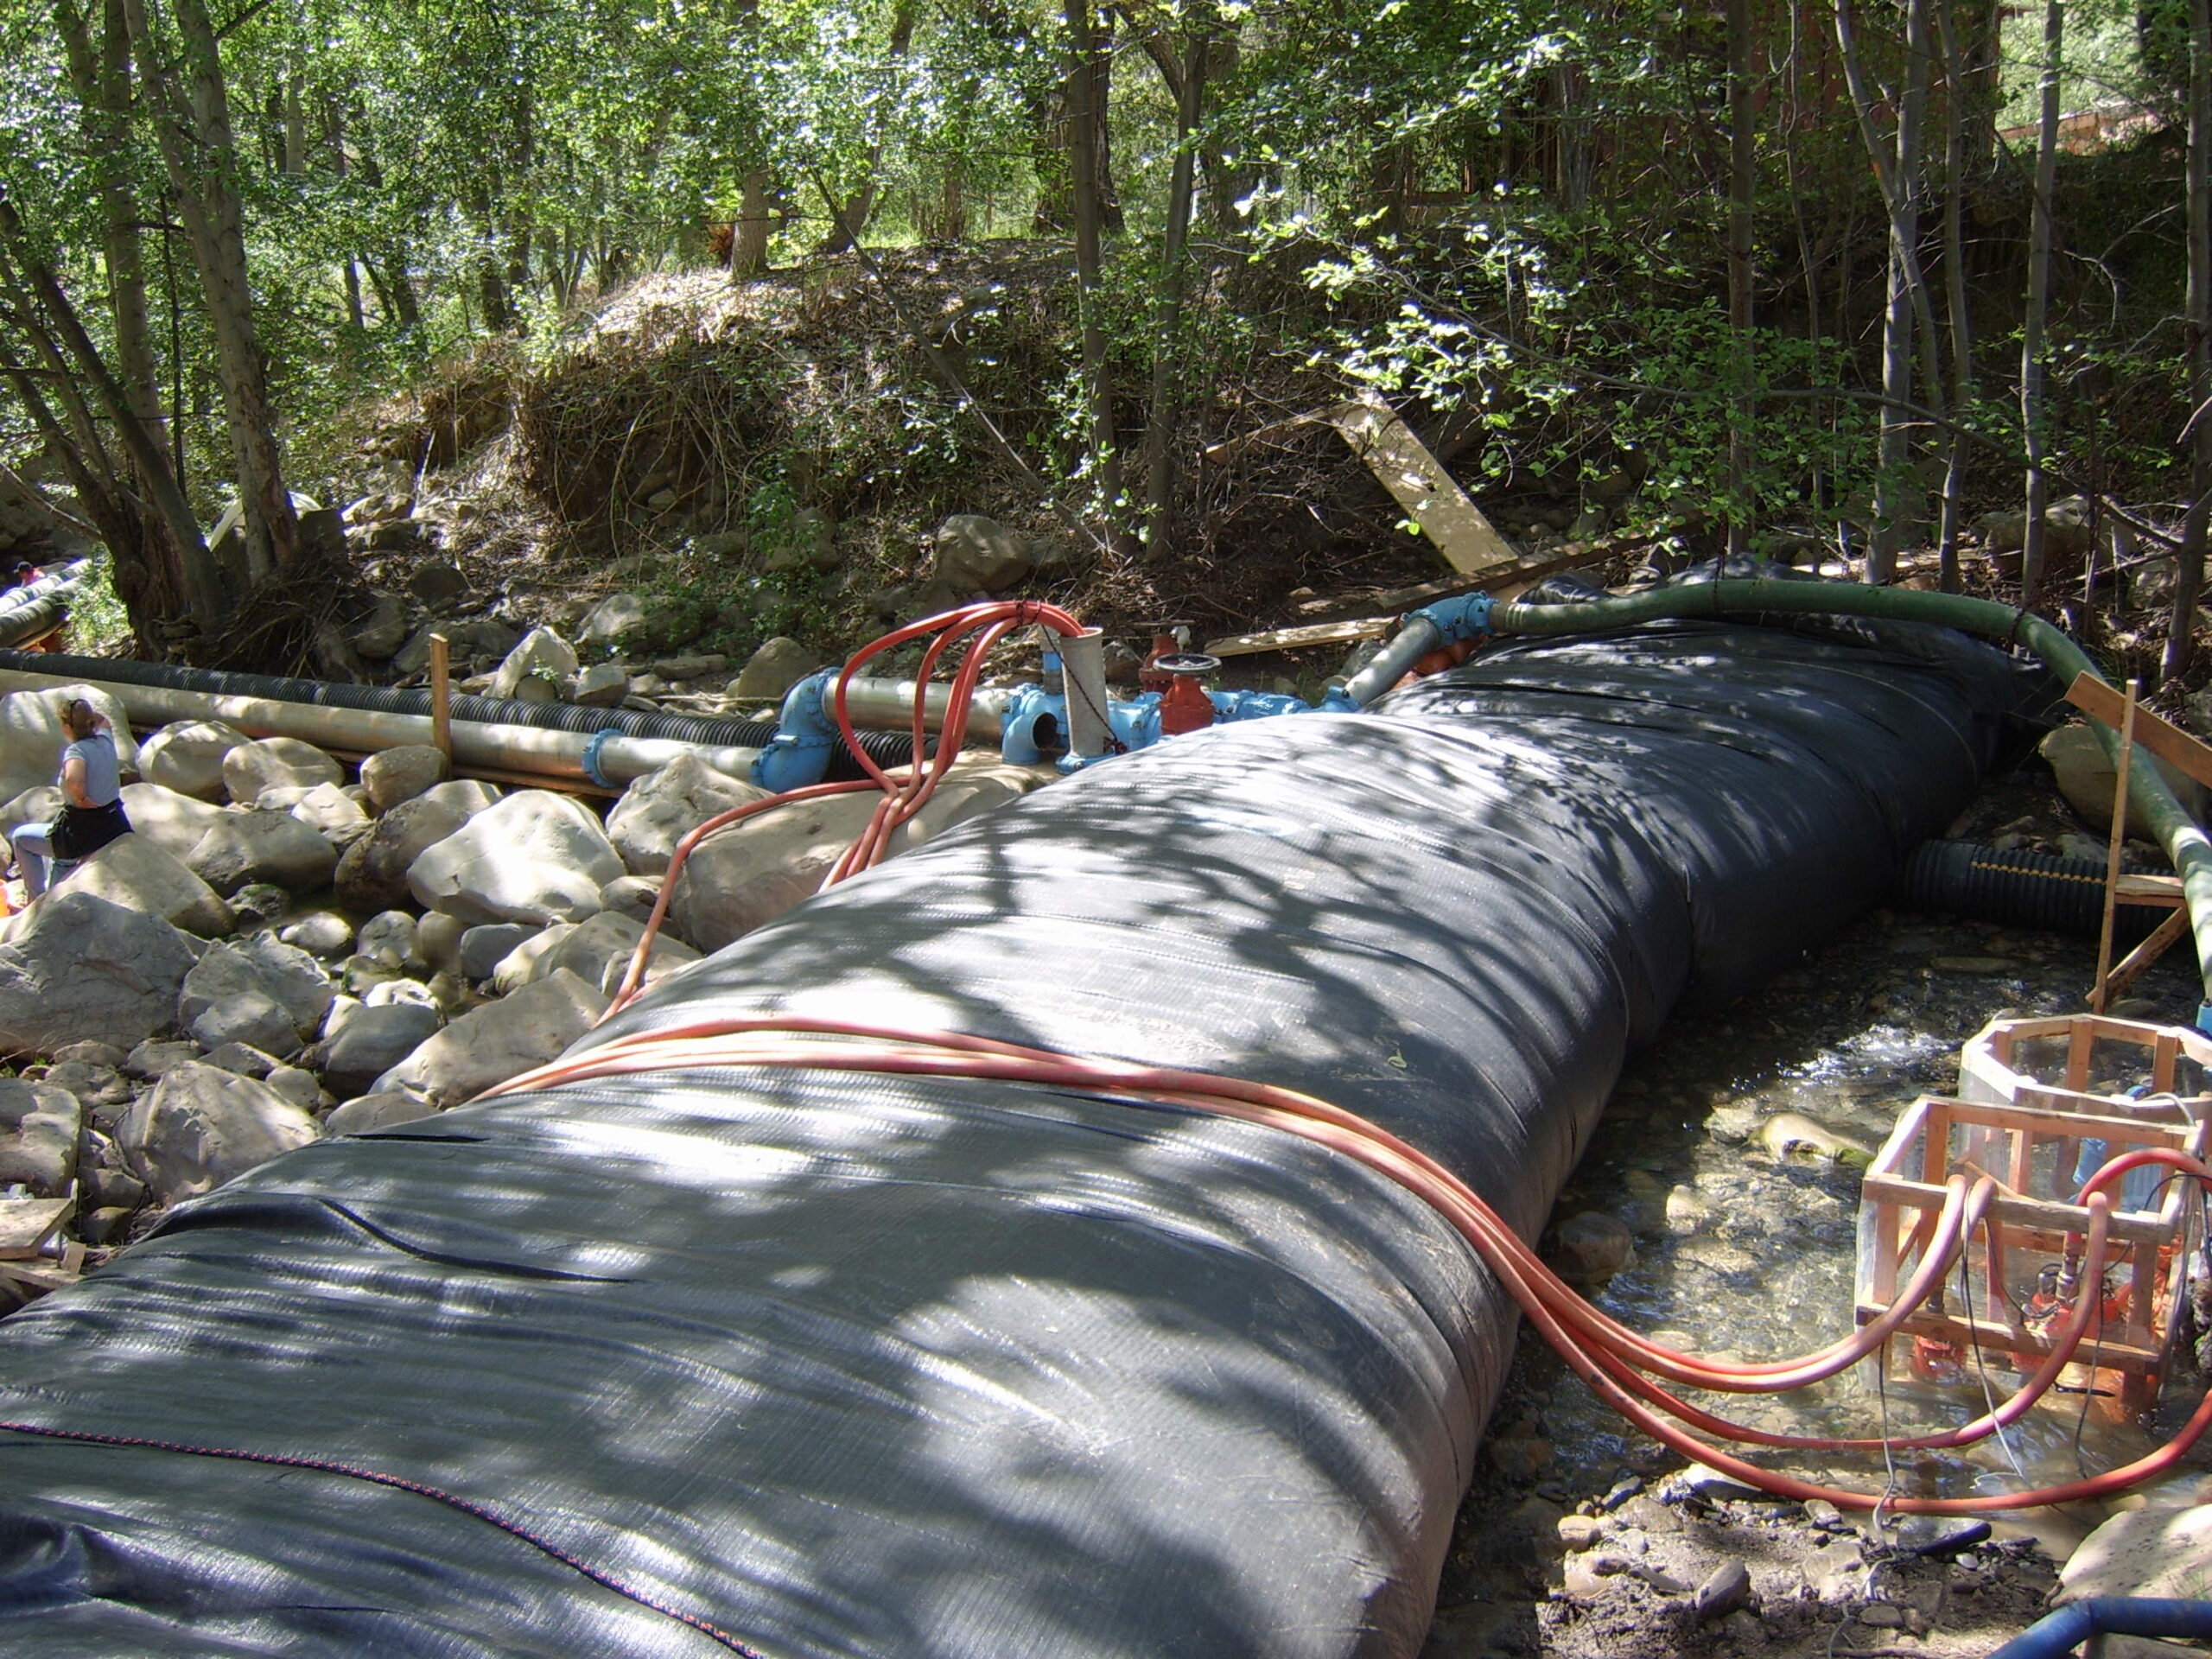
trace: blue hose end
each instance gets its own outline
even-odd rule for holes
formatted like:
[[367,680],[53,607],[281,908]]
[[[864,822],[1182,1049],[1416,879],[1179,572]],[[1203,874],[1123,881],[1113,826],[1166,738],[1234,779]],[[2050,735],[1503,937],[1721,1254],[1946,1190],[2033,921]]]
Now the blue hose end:
[[2201,1003],[2198,1012],[2196,1023],[2198,1029],[2212,1034],[2212,1003]]

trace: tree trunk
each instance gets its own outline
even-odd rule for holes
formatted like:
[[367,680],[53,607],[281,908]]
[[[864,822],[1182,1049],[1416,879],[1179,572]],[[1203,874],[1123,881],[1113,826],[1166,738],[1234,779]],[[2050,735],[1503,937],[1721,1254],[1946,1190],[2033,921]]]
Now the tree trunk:
[[1909,0],[1907,13],[1907,76],[1905,95],[1898,101],[1893,143],[1885,146],[1875,127],[1874,103],[1859,64],[1849,0],[1835,0],[1839,43],[1856,114],[1885,199],[1889,225],[1887,294],[1883,340],[1884,387],[1873,504],[1865,569],[1868,583],[1886,583],[1895,576],[1899,528],[1917,486],[1910,472],[1914,336],[1916,305],[1925,307],[1917,258],[1922,184],[1919,145],[1929,86],[1928,0]]
[[107,276],[109,309],[115,342],[115,369],[126,389],[130,413],[161,444],[166,438],[156,359],[152,341],[140,217],[128,166],[130,105],[129,35],[119,0],[105,0],[99,35],[94,39],[91,16],[67,0],[57,0],[55,8],[73,88],[83,109],[82,126],[94,189],[99,203],[104,262]]
[[292,564],[296,547],[296,523],[283,474],[268,394],[266,365],[253,315],[240,197],[235,185],[236,156],[217,35],[202,0],[174,0],[179,34],[177,56],[188,82],[180,88],[169,68],[168,43],[154,34],[143,0],[123,0],[141,78],[167,173],[193,250],[216,348],[216,365],[235,465],[249,579],[257,583]]
[[2212,525],[2212,413],[2205,405],[2212,397],[2212,0],[2192,0],[2190,22],[2188,143],[2186,169],[2188,269],[2186,304],[2191,404],[2191,500],[2183,523],[2172,615],[2162,664],[2162,677],[2171,681],[2190,665],[2196,606],[2202,586],[2209,525]]
[[[101,474],[110,494],[146,502],[140,517],[161,526],[159,536],[149,526],[126,537],[119,559],[133,546],[143,546],[164,560],[163,568],[149,573],[141,590],[165,603],[187,602],[204,622],[221,620],[229,608],[221,577],[193,512],[156,433],[131,414],[129,390],[111,371],[54,271],[31,257],[13,203],[0,196],[0,243],[13,258],[0,258],[0,276],[21,276],[14,303],[20,321],[45,357],[79,435],[73,445],[86,470]],[[89,385],[106,411],[135,472],[135,491],[117,476],[90,410],[78,388]]]
[[730,268],[734,275],[758,276],[769,270],[768,255],[772,225],[769,194],[771,175],[766,168],[753,168],[744,176],[739,219],[734,229]]
[[[1944,60],[1947,105],[1943,238],[1948,333],[1951,359],[1952,394],[1949,406],[1955,419],[1965,419],[1974,396],[1973,341],[1965,264],[1964,216],[1969,124],[1974,113],[1951,0],[1941,0],[1938,21]],[[1942,592],[1960,591],[1959,539],[1964,508],[1966,448],[1957,431],[1945,435],[1945,468],[1939,537],[1939,581]]]
[[1177,85],[1177,146],[1172,171],[1164,244],[1159,316],[1155,334],[1149,412],[1147,544],[1156,550],[1163,545],[1170,528],[1175,482],[1175,442],[1179,424],[1176,391],[1179,337],[1186,281],[1186,243],[1194,191],[1197,130],[1201,122],[1209,42],[1204,26],[1195,24]]
[[1755,413],[1750,348],[1752,306],[1756,171],[1755,127],[1751,80],[1751,29],[1750,0],[1727,0],[1728,57],[1728,111],[1731,165],[1728,224],[1727,296],[1733,389],[1731,410],[1728,465],[1728,556],[1738,558],[1748,552],[1754,512],[1751,480],[1755,437]]
[[[873,217],[880,195],[883,161],[887,138],[887,121],[880,106],[871,116],[872,128],[866,175],[858,191],[836,210],[830,232],[818,249],[826,256],[849,251],[858,241]],[[910,48],[916,20],[916,0],[899,0],[893,17],[887,60],[894,76],[903,67]]]
[[2063,32],[2063,0],[2046,0],[2037,159],[2035,173],[2026,306],[2023,330],[2020,408],[2026,454],[2025,524],[2022,560],[2022,605],[2034,604],[2044,569],[2048,482],[2045,474],[2044,360],[2055,232],[2053,213],[2060,105],[2060,73]]
[[1101,207],[1096,189],[1096,146],[1100,112],[1090,98],[1097,83],[1090,63],[1095,50],[1089,0],[1065,0],[1065,14],[1069,37],[1068,103],[1074,216],[1074,232],[1083,358],[1090,417],[1089,449],[1109,517],[1118,517],[1121,505],[1121,464],[1116,445],[1108,343],[1100,308],[1101,265]]

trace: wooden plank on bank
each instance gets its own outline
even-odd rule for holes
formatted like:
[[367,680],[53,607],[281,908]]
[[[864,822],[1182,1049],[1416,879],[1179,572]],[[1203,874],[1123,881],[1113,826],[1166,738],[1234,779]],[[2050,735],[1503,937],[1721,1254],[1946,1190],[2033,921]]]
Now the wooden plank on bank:
[[[2134,722],[2135,743],[2202,785],[2212,788],[2212,747],[2152,711],[2138,707]],[[2126,699],[2120,690],[2087,671],[2078,674],[2067,692],[2067,701],[2116,731],[2123,721]]]
[[1456,571],[1469,575],[1514,563],[1520,556],[1400,416],[1380,402],[1353,401],[1332,410],[1329,418],[1365,463]]
[[1395,614],[1345,621],[1300,626],[1214,639],[1205,643],[1204,652],[1217,657],[1226,658],[1350,643],[1388,635],[1396,630],[1400,621]]
[[52,1199],[28,1198],[0,1199],[0,1259],[24,1260],[36,1256],[41,1246],[56,1232],[74,1211],[75,1201],[72,1197]]

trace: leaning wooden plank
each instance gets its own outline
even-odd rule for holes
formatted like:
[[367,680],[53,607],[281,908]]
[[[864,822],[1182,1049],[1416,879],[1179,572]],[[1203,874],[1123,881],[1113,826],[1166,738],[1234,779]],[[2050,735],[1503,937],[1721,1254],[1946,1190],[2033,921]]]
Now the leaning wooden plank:
[[33,1257],[74,1211],[75,1199],[67,1198],[52,1199],[25,1198],[0,1200],[0,1259],[22,1260]]
[[1395,411],[1378,403],[1354,401],[1331,411],[1330,417],[1362,459],[1452,566],[1465,575],[1516,563],[1517,553]]
[[[2139,707],[2135,715],[2134,736],[2136,744],[2200,784],[2212,787],[2212,748],[2152,711]],[[2079,673],[2068,690],[2067,700],[2105,724],[2117,730],[2123,716],[2125,699],[2121,691],[2090,673]]]
[[1202,452],[1202,458],[1210,464],[1221,465],[1233,461],[1251,448],[1310,425],[1332,423],[1334,410],[1303,413],[1271,423],[1251,432],[1210,446]]
[[1400,624],[1397,615],[1391,615],[1337,622],[1300,626],[1209,640],[1203,648],[1207,654],[1224,658],[1322,646],[1382,637],[1395,632]]

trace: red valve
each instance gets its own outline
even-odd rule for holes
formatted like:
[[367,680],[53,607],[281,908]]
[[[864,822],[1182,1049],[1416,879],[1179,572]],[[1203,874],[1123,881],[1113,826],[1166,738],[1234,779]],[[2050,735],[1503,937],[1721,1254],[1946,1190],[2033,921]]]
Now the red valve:
[[1173,653],[1155,656],[1152,664],[1166,681],[1160,709],[1161,735],[1173,736],[1203,728],[1214,723],[1217,711],[1203,683],[1204,677],[1219,670],[1219,658],[1201,653]]

